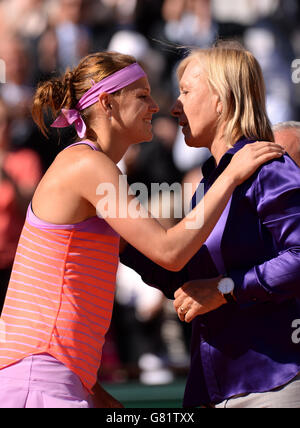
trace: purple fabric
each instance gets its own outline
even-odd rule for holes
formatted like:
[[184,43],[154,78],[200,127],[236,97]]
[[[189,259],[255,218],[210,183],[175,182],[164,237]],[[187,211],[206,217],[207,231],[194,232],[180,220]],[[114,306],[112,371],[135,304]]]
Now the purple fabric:
[[52,123],[51,127],[59,128],[63,128],[68,126],[74,124],[78,135],[80,138],[84,138],[86,131],[86,126],[81,116],[80,112],[97,102],[101,93],[113,93],[146,76],[146,74],[142,68],[136,63],[134,63],[118,71],[96,83],[92,81],[93,85],[82,97],[77,104],[74,109],[62,109],[60,114],[56,120]]
[[80,138],[84,138],[84,137],[86,133],[86,126],[83,120],[79,111],[75,109],[64,109],[63,107],[60,114],[56,120],[51,124],[51,127],[56,128],[64,128],[74,124],[77,133]]
[[83,140],[85,141],[80,141],[72,144],[63,149],[64,150],[69,149],[71,147],[79,145],[87,145],[95,151],[100,151],[100,148],[96,145],[87,140]]
[[211,234],[206,241],[205,244],[216,267],[220,275],[225,275],[226,270],[223,259],[220,245],[221,245],[222,236],[226,225],[231,205],[231,197],[214,229],[214,233]]
[[93,407],[91,397],[83,386],[78,376],[53,357],[48,354],[38,354],[25,358],[17,363],[0,370],[0,408],[89,408]]
[[[233,194],[227,222],[221,236],[216,228],[212,233],[221,243],[222,255],[227,274],[234,279],[237,305],[226,304],[216,310],[197,318],[192,322],[191,363],[184,399],[184,407],[197,406],[203,404],[218,403],[234,395],[245,393],[267,391],[289,382],[300,370],[300,345],[293,343],[292,337],[293,331],[292,322],[300,317],[300,170],[287,154],[281,158],[268,162],[257,170],[254,175],[236,189]],[[133,268],[140,274],[145,282],[163,290],[171,298],[175,290],[188,280],[217,277],[219,272],[205,244],[182,271],[177,273],[169,272],[155,265],[129,245],[121,256],[120,261]],[[251,141],[241,140],[223,156],[217,168],[212,157],[203,166],[203,182],[206,192],[228,164],[233,154]]]
[[42,220],[35,215],[32,209],[31,202],[28,207],[27,213],[26,220],[30,225],[36,227],[40,229],[44,229],[67,230],[77,230],[82,232],[93,233],[108,235],[112,236],[119,237],[119,234],[103,219],[97,216],[91,217],[81,222],[76,223],[72,224],[56,224],[52,223]]
[[125,87],[146,76],[145,71],[136,63],[134,63],[122,69],[103,79],[94,85],[93,85],[91,89],[87,91],[79,101],[75,108],[80,111],[85,109],[98,101],[98,98],[101,93],[113,93]]

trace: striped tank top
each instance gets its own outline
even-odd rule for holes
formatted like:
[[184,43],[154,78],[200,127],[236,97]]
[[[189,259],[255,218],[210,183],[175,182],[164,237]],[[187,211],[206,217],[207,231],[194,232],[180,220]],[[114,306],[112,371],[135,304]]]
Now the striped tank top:
[[[64,364],[79,376],[84,386],[90,391],[96,382],[106,333],[110,325],[115,292],[115,282],[119,259],[119,235],[102,219],[96,216],[76,224],[68,225],[57,225],[40,220],[34,214],[30,203],[16,253],[11,277],[0,321],[0,369],[19,361],[33,354],[48,353]],[[92,149],[97,150],[95,146],[86,142]]]

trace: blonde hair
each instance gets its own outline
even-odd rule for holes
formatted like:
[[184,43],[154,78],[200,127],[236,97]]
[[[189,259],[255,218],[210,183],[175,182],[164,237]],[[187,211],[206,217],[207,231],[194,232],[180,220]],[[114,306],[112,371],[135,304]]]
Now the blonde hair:
[[[91,88],[93,84],[98,82],[112,74],[137,61],[134,57],[114,52],[98,52],[87,56],[81,60],[77,67],[71,70],[69,68],[64,75],[59,78],[54,78],[39,85],[37,89],[33,100],[32,115],[33,119],[45,136],[47,136],[47,130],[44,119],[44,113],[50,112],[54,118],[58,116],[62,108],[70,109],[74,108],[82,96]],[[89,131],[90,114],[91,106],[81,112],[83,118]]]
[[274,137],[270,121],[267,115],[266,108],[266,96],[264,79],[260,65],[254,56],[237,42],[225,42],[220,42],[211,48],[205,49],[194,49],[186,58],[182,60],[177,70],[177,74],[179,81],[182,76],[187,65],[194,59],[199,60],[207,70],[208,82],[212,90],[218,94],[223,105],[223,109],[219,119],[219,123],[224,123],[224,137],[228,145],[233,145],[237,140],[243,136],[252,140],[259,140],[274,141]]

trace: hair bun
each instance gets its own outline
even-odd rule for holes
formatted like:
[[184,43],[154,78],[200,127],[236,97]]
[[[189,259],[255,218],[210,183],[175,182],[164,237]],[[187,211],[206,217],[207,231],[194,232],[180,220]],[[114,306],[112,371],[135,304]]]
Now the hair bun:
[[63,84],[66,90],[70,89],[70,88],[72,85],[74,76],[72,71],[68,69],[63,77]]

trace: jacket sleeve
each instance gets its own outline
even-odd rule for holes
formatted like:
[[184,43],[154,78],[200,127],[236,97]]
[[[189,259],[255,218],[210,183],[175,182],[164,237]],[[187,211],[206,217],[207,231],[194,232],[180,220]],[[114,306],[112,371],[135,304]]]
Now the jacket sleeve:
[[258,215],[262,227],[266,227],[270,233],[276,249],[274,257],[260,265],[254,266],[249,270],[241,269],[228,272],[235,282],[236,286],[235,295],[238,302],[245,303],[252,301],[273,301],[278,303],[291,298],[300,298],[300,170],[297,166],[288,156],[284,156],[279,162],[270,162],[262,167],[255,181],[252,201]]
[[153,262],[129,244],[128,244],[122,254],[120,254],[120,262],[131,268],[137,272],[145,283],[162,291],[168,299],[174,299],[174,292],[184,284],[188,279],[188,273],[186,267],[178,272],[169,271],[161,267]]

